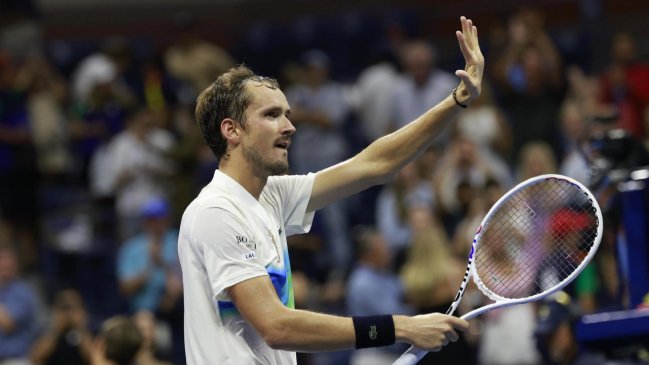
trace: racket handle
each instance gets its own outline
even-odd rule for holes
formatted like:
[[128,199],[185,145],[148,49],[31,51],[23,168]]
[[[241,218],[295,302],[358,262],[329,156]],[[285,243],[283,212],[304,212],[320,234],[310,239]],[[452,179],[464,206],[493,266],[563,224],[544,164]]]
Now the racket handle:
[[413,365],[420,361],[428,352],[424,350],[411,346],[408,350],[401,355],[392,365]]

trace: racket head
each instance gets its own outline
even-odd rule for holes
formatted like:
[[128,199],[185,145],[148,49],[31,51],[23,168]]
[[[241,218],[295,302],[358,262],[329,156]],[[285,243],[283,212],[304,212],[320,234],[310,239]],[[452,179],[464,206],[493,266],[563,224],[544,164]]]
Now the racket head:
[[[531,178],[519,184],[504,195],[493,205],[483,220],[474,239],[471,255],[473,260],[471,271],[474,282],[485,295],[499,303],[515,304],[537,300],[561,289],[574,280],[590,261],[599,247],[603,230],[603,218],[597,200],[585,186],[572,178],[555,174],[548,174]],[[546,285],[543,270],[549,268],[558,269],[561,275],[550,285]]]

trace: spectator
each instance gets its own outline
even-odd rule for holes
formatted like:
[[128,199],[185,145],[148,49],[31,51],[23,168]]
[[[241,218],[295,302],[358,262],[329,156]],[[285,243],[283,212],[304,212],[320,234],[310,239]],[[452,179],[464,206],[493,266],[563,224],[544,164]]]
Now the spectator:
[[18,255],[24,269],[29,270],[35,268],[37,259],[36,234],[38,212],[37,205],[38,179],[36,157],[32,135],[30,131],[30,123],[27,102],[28,95],[26,75],[30,72],[29,68],[22,65],[12,60],[0,51],[0,231],[7,235],[8,242],[14,242],[19,249]]
[[447,147],[439,163],[433,178],[433,185],[439,198],[439,205],[443,222],[449,236],[453,235],[457,225],[467,213],[470,205],[474,189],[482,187],[490,179],[495,180],[500,186],[507,187],[511,186],[513,180],[508,167],[502,159],[487,150],[481,149],[472,141],[458,134]]
[[[151,199],[158,197],[167,198],[169,188],[165,184],[165,180],[174,173],[172,162],[168,155],[175,144],[174,139],[170,132],[162,128],[159,114],[146,109],[142,109],[135,113],[129,120],[128,128],[113,138],[109,147],[109,156],[113,177],[106,180],[112,181],[115,194],[115,206],[119,222],[119,227],[121,238],[126,239],[136,233],[141,222],[139,215],[144,204]],[[97,176],[98,183],[102,182],[101,176]]]
[[29,284],[19,278],[18,269],[18,263],[15,251],[7,246],[0,246],[0,365],[30,365],[29,352],[37,333],[36,313],[37,309],[37,299],[34,291]]
[[[78,102],[83,103],[89,103],[96,102],[99,94],[108,92],[118,100],[126,105],[130,105],[136,101],[135,97],[130,89],[124,75],[133,64],[132,51],[127,40],[120,38],[113,37],[108,39],[104,42],[100,51],[91,54],[80,61],[78,66],[74,71],[71,78],[71,85],[74,99]],[[103,89],[100,93],[96,88]]]
[[561,56],[544,28],[544,20],[540,13],[532,10],[524,10],[511,17],[509,24],[509,40],[506,48],[495,62],[495,79],[503,94],[502,104],[509,117],[513,134],[513,152],[510,161],[514,161],[523,145],[531,140],[544,140],[549,142],[556,153],[559,153],[557,117],[562,95]]
[[153,313],[144,310],[142,311],[138,311],[133,317],[133,321],[141,333],[143,341],[140,350],[137,355],[136,360],[136,365],[173,365],[170,363],[161,359],[161,356],[156,341],[156,319]]
[[177,249],[178,233],[176,229],[169,227],[170,208],[165,200],[155,199],[146,203],[142,210],[143,224],[143,232],[125,242],[119,251],[117,265],[117,274],[120,291],[127,299],[132,313],[144,310],[152,312],[169,324],[172,334],[172,347],[179,357],[175,361],[184,361],[182,334],[182,287]]
[[[87,184],[91,161],[99,156],[105,156],[106,150],[106,145],[115,135],[123,130],[125,119],[128,113],[134,106],[136,99],[121,80],[121,67],[119,62],[105,53],[101,52],[90,55],[80,62],[72,77],[72,91],[74,97],[72,119],[70,126],[70,135],[72,139],[72,148],[77,159],[76,164],[79,183]],[[101,196],[104,191],[100,189],[96,194]]]
[[404,72],[393,88],[394,109],[392,130],[396,129],[409,123],[429,109],[431,105],[435,105],[448,96],[449,91],[457,85],[457,79],[449,73],[436,68],[436,55],[431,45],[421,39],[404,44],[400,52],[400,59]]
[[[347,289],[347,307],[351,316],[362,316],[392,313],[405,315],[412,314],[412,309],[405,305],[403,287],[399,278],[391,272],[391,255],[386,240],[377,229],[366,227],[359,227],[356,234],[358,261],[349,278]],[[355,365],[370,365],[392,364],[404,349],[403,346],[393,346],[388,348],[367,349],[354,352],[350,364]]]
[[551,365],[597,365],[614,364],[621,365],[624,363],[608,361],[603,355],[585,350],[579,348],[575,335],[573,326],[578,317],[569,295],[560,291],[542,304],[538,310],[538,322],[535,328],[534,333],[538,349],[545,363]]
[[187,14],[180,14],[176,20],[177,39],[166,51],[164,58],[165,64],[171,75],[180,80],[189,84],[191,88],[190,95],[180,98],[181,103],[193,101],[198,93],[208,86],[216,76],[226,71],[233,66],[235,62],[229,53],[224,49],[204,40],[197,36],[197,28],[198,24],[194,18]]
[[564,138],[564,157],[561,162],[559,170],[561,174],[571,177],[587,185],[589,184],[590,177],[588,163],[584,157],[580,145],[584,142],[579,139],[584,138],[582,134],[585,126],[586,112],[581,109],[576,101],[571,99],[566,99],[563,104],[560,112],[562,134]]
[[60,177],[71,170],[71,157],[68,150],[68,133],[66,123],[65,111],[68,94],[66,81],[56,68],[43,57],[39,56],[33,56],[27,59],[18,77],[27,93],[26,106],[28,114],[30,129],[35,148],[39,171],[43,177]]
[[[488,312],[482,317],[483,331],[480,338],[478,359],[480,364],[487,365],[535,365],[539,363],[540,356],[535,346],[533,334],[535,323],[535,304],[523,304],[502,309],[496,309]],[[508,351],[503,351],[503,346],[506,342]]]
[[456,127],[458,132],[464,137],[474,142],[478,148],[486,153],[495,154],[502,159],[506,159],[510,155],[511,149],[511,132],[510,127],[506,120],[503,112],[494,102],[491,96],[491,88],[486,84],[481,95],[466,113],[463,113],[458,116]]
[[403,167],[397,174],[396,178],[388,185],[382,189],[377,201],[376,218],[378,228],[387,241],[388,245],[398,267],[402,264],[408,247],[411,241],[411,233],[408,223],[408,211],[413,204],[427,204],[432,208],[436,203],[431,185],[421,176],[423,172],[419,167],[419,161],[414,161]]
[[601,99],[603,94],[601,81],[598,77],[585,74],[583,70],[576,66],[571,66],[566,70],[566,74],[569,85],[568,95],[564,103],[569,100],[577,104],[580,111],[588,119],[592,118],[608,109],[615,109],[614,105],[606,103],[602,103]]
[[129,299],[131,309],[134,313],[139,310],[149,310],[154,312],[160,309],[171,309],[180,294],[177,249],[177,230],[168,227],[168,220],[169,208],[166,202],[162,200],[156,199],[147,203],[142,210],[144,232],[130,239],[124,243],[119,252],[117,266],[117,273],[122,293]]
[[[200,132],[196,127],[192,112],[187,108],[180,107],[175,109],[172,115],[172,131],[176,137],[177,141],[168,153],[168,155],[175,169],[169,180],[169,185],[173,187],[170,192],[170,199],[173,209],[173,220],[174,224],[179,224],[186,205],[192,200],[199,191],[198,172],[201,161],[206,159],[204,151],[205,147],[202,143]],[[210,153],[206,158],[212,162],[212,167],[215,167],[216,161]]]
[[488,211],[497,201],[501,197],[506,193],[503,189],[494,179],[488,179],[483,187],[479,189],[471,201],[466,214],[457,226],[453,235],[452,251],[460,258],[464,261],[471,249],[473,240],[477,230]]
[[646,134],[642,120],[646,109],[649,105],[649,65],[638,62],[636,54],[636,45],[634,37],[629,32],[619,32],[614,35],[611,41],[611,63],[601,78],[602,102],[615,104],[620,114],[620,127],[624,128],[630,132],[634,137],[642,139]]
[[523,181],[536,176],[547,174],[556,173],[557,167],[556,158],[553,151],[547,143],[538,141],[530,142],[525,145],[521,149],[517,171],[519,181]]
[[[292,107],[291,120],[301,132],[292,137],[292,143],[289,151],[292,171],[298,174],[315,172],[336,164],[348,157],[348,146],[341,132],[344,127],[349,110],[344,97],[342,86],[330,79],[329,70],[331,61],[328,55],[319,50],[311,50],[302,55],[302,63],[305,69],[305,77],[302,83],[295,84],[287,90],[286,97]],[[333,268],[335,277],[341,277],[340,273],[346,271],[351,263],[350,243],[347,237],[347,211],[344,203],[340,202],[328,206],[319,212],[327,234],[325,238],[329,267]]]
[[[429,206],[421,205],[414,205],[408,211],[408,220],[412,233],[412,243],[408,249],[406,261],[400,272],[400,277],[403,283],[407,302],[414,307],[417,313],[431,313],[436,312],[445,313],[455,296],[464,268],[462,264],[452,255],[444,229],[436,220]],[[461,337],[458,342],[449,345],[444,351],[427,355],[419,364],[444,364],[453,363],[468,364],[475,363],[475,353]]]
[[429,206],[421,205],[415,205],[408,209],[408,222],[413,233],[412,240],[412,245],[408,248],[406,261],[400,272],[408,302],[414,306],[418,313],[445,312],[453,297],[457,288],[456,279],[462,276],[462,265],[452,256],[449,243],[443,228],[436,220]]
[[52,313],[52,322],[47,332],[39,337],[31,350],[31,360],[36,365],[90,365],[90,356],[92,349],[93,336],[88,326],[88,316],[82,299],[79,293],[71,288],[60,292],[55,296]]
[[142,335],[133,321],[127,317],[121,316],[117,316],[109,319],[104,322],[98,335],[93,347],[91,365],[132,365],[142,345],[143,341]]
[[369,143],[380,137],[388,133],[391,127],[393,112],[393,87],[399,78],[397,70],[389,56],[384,56],[377,62],[363,70],[354,84],[350,89],[348,95],[348,101],[358,117],[365,141]]

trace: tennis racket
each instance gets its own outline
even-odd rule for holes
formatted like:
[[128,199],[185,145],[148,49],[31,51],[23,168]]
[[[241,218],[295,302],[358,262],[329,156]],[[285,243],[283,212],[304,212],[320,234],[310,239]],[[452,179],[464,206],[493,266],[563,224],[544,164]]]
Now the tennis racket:
[[[446,314],[453,314],[461,300],[471,274],[477,286],[484,294],[495,302],[473,310],[461,317],[468,320],[492,309],[539,300],[563,288],[575,278],[591,260],[600,244],[603,228],[603,221],[600,207],[591,192],[576,180],[560,175],[542,175],[527,180],[517,185],[497,201],[484,218],[474,237],[465,275],[456,296]],[[413,365],[426,355],[427,351],[411,347],[392,365]]]

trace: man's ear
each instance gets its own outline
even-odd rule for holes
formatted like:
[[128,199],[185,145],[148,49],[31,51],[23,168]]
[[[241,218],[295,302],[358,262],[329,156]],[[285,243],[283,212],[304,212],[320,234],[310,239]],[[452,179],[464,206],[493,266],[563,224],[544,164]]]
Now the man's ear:
[[228,142],[236,145],[240,142],[240,138],[241,130],[237,122],[230,118],[225,118],[221,123],[220,128],[221,126],[221,133]]

